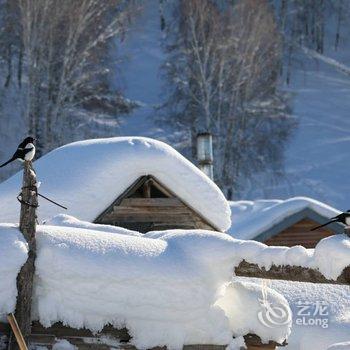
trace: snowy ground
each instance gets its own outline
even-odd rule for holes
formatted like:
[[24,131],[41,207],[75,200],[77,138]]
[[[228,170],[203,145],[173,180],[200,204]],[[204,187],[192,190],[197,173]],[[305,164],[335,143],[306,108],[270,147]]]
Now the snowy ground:
[[[270,280],[268,286],[280,293],[288,300],[293,313],[293,321],[292,332],[288,339],[288,346],[281,349],[292,350],[308,350],[312,349],[325,350],[332,344],[350,340],[350,286],[305,283]],[[262,284],[261,280],[255,279],[240,278],[239,280],[247,280]]]

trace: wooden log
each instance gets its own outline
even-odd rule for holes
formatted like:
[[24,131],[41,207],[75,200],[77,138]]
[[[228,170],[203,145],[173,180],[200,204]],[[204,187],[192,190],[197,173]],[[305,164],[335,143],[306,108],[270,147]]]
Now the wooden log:
[[237,276],[252,277],[268,279],[275,279],[293,281],[305,282],[318,283],[341,284],[345,284],[350,285],[350,266],[346,267],[343,271],[341,275],[335,280],[330,280],[323,276],[321,272],[315,269],[308,268],[297,266],[280,266],[272,265],[270,269],[266,270],[264,267],[260,268],[257,264],[250,263],[244,260],[235,268],[235,273]]
[[[34,266],[36,255],[36,243],[35,239],[36,225],[36,210],[38,205],[37,192],[37,186],[36,175],[33,169],[31,162],[24,162],[23,185],[22,190],[20,220],[19,228],[28,244],[28,259],[22,267],[17,277],[17,290],[18,292],[15,313],[16,319],[25,339],[31,334],[31,310],[33,287],[33,282],[35,266]],[[18,345],[15,341],[11,341],[9,345],[12,350],[18,349]]]

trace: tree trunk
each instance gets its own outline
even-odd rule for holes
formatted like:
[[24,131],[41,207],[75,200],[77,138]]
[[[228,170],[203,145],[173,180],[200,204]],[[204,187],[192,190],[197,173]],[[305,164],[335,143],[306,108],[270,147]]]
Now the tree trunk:
[[[22,191],[22,199],[20,217],[20,223],[19,228],[28,244],[28,258],[26,262],[22,267],[17,277],[17,289],[18,293],[15,314],[19,327],[22,332],[25,339],[27,340],[31,330],[31,311],[33,287],[33,281],[35,269],[34,265],[36,256],[36,242],[35,238],[36,226],[36,209],[38,204],[37,193],[37,186],[36,175],[33,169],[31,162],[24,162],[23,186]],[[11,350],[20,348],[14,339],[12,339],[11,346]]]

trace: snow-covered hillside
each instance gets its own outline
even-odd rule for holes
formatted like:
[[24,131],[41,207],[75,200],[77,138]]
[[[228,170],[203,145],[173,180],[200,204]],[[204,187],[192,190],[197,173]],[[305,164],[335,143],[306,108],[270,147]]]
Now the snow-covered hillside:
[[[350,106],[350,77],[326,64],[302,55],[298,64],[294,64],[290,85],[283,88],[293,94],[293,114],[298,118],[299,126],[286,152],[286,177],[280,184],[271,186],[256,186],[246,190],[243,199],[272,198],[287,198],[293,196],[309,196],[342,210],[348,210],[347,192],[350,187],[348,176],[350,169],[350,153],[348,152],[350,124],[349,114]],[[153,118],[155,113],[153,108],[162,102],[162,82],[159,69],[164,59],[164,54],[161,49],[162,35],[157,1],[152,0],[145,3],[145,11],[135,22],[122,48],[122,52],[129,55],[129,61],[124,64],[123,73],[126,84],[126,95],[141,102],[144,107],[134,111],[131,117],[127,117],[121,129],[121,135],[134,135],[149,136],[172,142],[172,135],[156,126]],[[345,64],[349,61],[349,42],[341,42],[339,52],[333,52],[332,42],[328,42],[326,54]]]
[[[350,170],[350,155],[349,151],[350,139],[350,77],[343,74],[323,63],[307,61],[305,68],[296,69],[289,90],[294,94],[293,107],[293,114],[299,119],[299,126],[286,153],[286,180],[281,185],[267,190],[268,197],[286,198],[292,196],[309,196],[324,202],[341,210],[349,210],[348,193],[350,186],[349,176]],[[249,194],[250,198],[263,196],[259,189],[255,189]],[[341,61],[347,62],[344,54]]]
[[160,74],[161,65],[165,57],[162,48],[162,32],[160,27],[159,4],[158,0],[149,0],[143,4],[138,17],[134,20],[125,40],[120,44],[120,55],[124,58],[121,69],[122,77],[125,83],[124,86],[126,96],[131,99],[139,102],[140,108],[135,109],[131,115],[126,117],[121,126],[120,133],[127,136],[148,136],[157,137],[161,139],[165,138],[165,131],[154,124],[154,110],[161,101],[162,86],[163,86]]

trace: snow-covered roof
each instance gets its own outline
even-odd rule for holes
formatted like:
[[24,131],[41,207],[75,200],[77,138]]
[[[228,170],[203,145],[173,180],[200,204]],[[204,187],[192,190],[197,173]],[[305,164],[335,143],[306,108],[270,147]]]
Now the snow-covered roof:
[[[198,168],[167,144],[153,139],[140,137],[114,137],[116,138],[97,139],[75,142],[56,149],[34,162],[38,180],[42,183],[39,192],[68,207],[67,213],[83,220],[92,221],[120,195],[142,175],[152,175],[201,215],[218,230],[225,231],[230,227],[230,208],[224,196],[218,187],[204,174]],[[18,173],[6,181],[0,184],[0,222],[17,222],[19,215],[19,204],[16,199],[21,187],[22,173]],[[39,219],[47,219],[63,210],[43,200],[40,200]]]
[[326,219],[340,214],[340,211],[326,204],[307,197],[296,197],[285,200],[267,200],[245,201],[229,201],[231,209],[231,218],[232,224],[228,232],[231,235],[236,238],[243,239],[252,239],[269,230],[282,222],[287,218],[295,214],[303,211],[309,209]]

